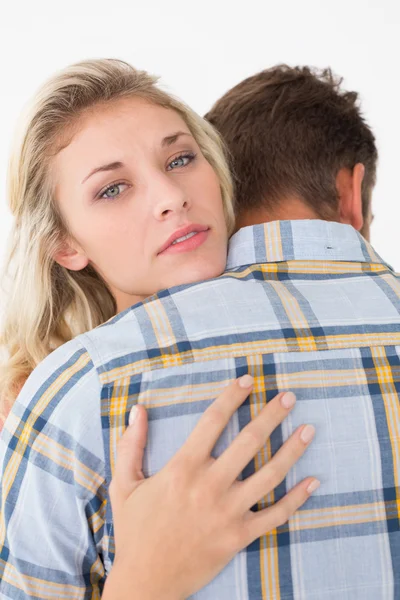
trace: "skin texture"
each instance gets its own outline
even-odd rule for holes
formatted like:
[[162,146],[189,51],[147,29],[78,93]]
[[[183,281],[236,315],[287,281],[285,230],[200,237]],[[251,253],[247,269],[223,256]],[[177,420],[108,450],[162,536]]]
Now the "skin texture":
[[[357,163],[352,170],[345,168],[339,170],[336,177],[336,186],[338,198],[337,214],[335,220],[340,223],[352,225],[356,230],[362,231],[363,236],[369,241],[372,218],[371,213],[364,221],[362,210],[362,185],[365,169],[362,163]],[[289,196],[276,203],[275,210],[266,209],[261,206],[257,209],[247,211],[238,215],[236,221],[236,231],[243,227],[279,220],[316,219],[322,219],[319,215],[301,199],[295,196]]]
[[[219,182],[216,174],[204,157],[182,118],[176,113],[138,98],[128,98],[98,108],[83,116],[71,141],[54,159],[53,170],[57,202],[70,235],[67,241],[55,258],[61,264],[69,269],[80,270],[90,262],[109,286],[117,302],[118,312],[162,289],[184,283],[189,283],[218,276],[224,269],[226,260],[227,234]],[[197,248],[158,254],[159,250],[172,234],[181,228],[193,224],[208,228],[203,241]],[[124,166],[88,176],[96,167],[120,161]],[[163,140],[178,132],[184,133],[176,139]]]

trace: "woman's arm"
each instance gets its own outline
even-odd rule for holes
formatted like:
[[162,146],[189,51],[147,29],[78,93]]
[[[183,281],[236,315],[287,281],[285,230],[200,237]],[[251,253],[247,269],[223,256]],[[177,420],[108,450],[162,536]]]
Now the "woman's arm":
[[303,441],[302,435],[314,433],[311,428],[300,427],[264,467],[243,482],[237,479],[244,468],[264,445],[272,432],[290,412],[295,399],[291,393],[277,395],[250,424],[246,426],[222,455],[217,459],[211,458],[211,452],[230,418],[252,390],[252,379],[247,375],[230,385],[205,412],[185,444],[162,470],[148,479],[143,478],[142,463],[147,434],[146,412],[142,406],[135,407],[136,418],[120,441],[115,475],[110,487],[115,532],[116,560],[104,587],[103,600],[184,600],[212,580],[238,552],[257,538],[287,521],[319,485],[314,478],[308,478],[299,484],[275,505],[255,513],[249,509],[279,484],[296,461],[302,456],[313,437]]

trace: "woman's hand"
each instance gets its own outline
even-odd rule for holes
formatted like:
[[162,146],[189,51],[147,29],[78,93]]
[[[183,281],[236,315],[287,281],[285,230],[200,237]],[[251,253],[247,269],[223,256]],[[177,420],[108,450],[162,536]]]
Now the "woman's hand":
[[273,506],[254,512],[249,509],[279,484],[310,443],[314,434],[314,428],[308,425],[299,427],[268,463],[242,482],[236,478],[264,445],[274,429],[283,421],[295,403],[295,396],[290,392],[280,393],[262,409],[259,415],[246,426],[218,459],[211,458],[211,452],[230,418],[252,390],[253,380],[248,374],[228,386],[204,413],[186,442],[165,467],[152,477],[145,479],[142,470],[143,455],[147,437],[147,413],[141,405],[134,406],[135,418],[119,442],[115,474],[110,486],[110,497],[113,511],[116,551],[115,563],[106,584],[103,599],[178,600],[186,598],[204,586],[219,573],[235,554],[259,537],[287,521],[318,486],[319,482],[311,477],[304,480]]

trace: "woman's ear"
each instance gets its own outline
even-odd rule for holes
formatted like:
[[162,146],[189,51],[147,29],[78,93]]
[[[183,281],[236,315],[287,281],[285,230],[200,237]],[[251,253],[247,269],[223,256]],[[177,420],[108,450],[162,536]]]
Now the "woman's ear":
[[336,186],[339,198],[339,216],[340,222],[352,225],[358,231],[362,230],[363,224],[362,195],[362,183],[365,171],[365,166],[361,163],[357,163],[352,170],[345,168],[340,169],[336,178]]
[[74,244],[68,241],[64,241],[54,255],[54,259],[57,263],[66,268],[73,271],[78,271],[84,269],[89,263],[89,259],[81,249]]

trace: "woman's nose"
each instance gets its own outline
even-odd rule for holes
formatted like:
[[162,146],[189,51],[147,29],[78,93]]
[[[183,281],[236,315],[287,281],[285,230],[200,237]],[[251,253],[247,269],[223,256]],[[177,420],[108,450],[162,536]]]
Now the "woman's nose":
[[154,210],[154,217],[159,220],[163,220],[174,214],[183,212],[188,210],[190,204],[186,193],[180,186],[170,181],[164,182],[160,185],[156,187],[158,188],[154,190],[155,195]]

